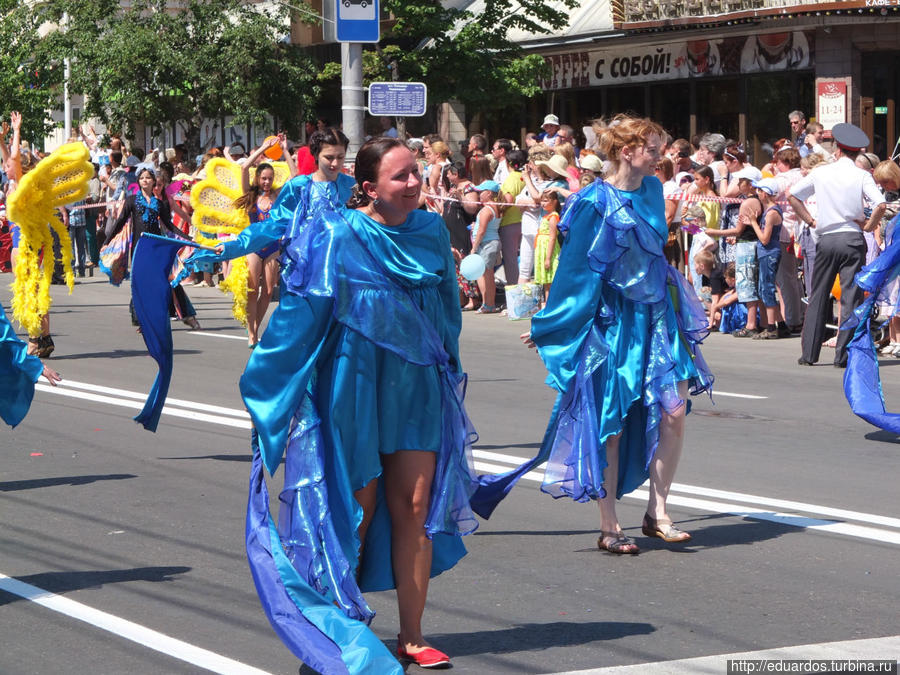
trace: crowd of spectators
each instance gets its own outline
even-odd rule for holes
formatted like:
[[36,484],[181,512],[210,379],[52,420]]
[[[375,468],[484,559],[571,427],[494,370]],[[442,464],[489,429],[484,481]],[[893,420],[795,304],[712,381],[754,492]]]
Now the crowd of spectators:
[[[807,122],[801,111],[788,114],[790,132],[773,143],[771,157],[752,157],[742,144],[713,131],[689,139],[667,137],[656,173],[662,184],[669,236],[665,246],[666,258],[686,276],[709,309],[710,327],[740,337],[773,340],[801,332],[815,261],[816,231],[800,220],[788,200],[791,188],[811,172],[834,161],[834,145],[820,124]],[[603,175],[608,166],[596,143],[605,121],[597,119],[577,131],[551,113],[545,117],[540,131],[525,134],[522,148],[511,138],[489,139],[485,133],[473,133],[455,152],[453,143],[434,134],[406,140],[416,157],[424,180],[419,207],[439,213],[447,224],[456,261],[476,253],[485,263],[484,275],[473,282],[459,275],[461,308],[483,314],[503,312],[505,286],[551,282],[558,239],[552,212],[565,213],[566,200]],[[259,147],[248,150],[241,144],[209,148],[203,155],[189,158],[183,145],[147,153],[115,136],[101,138],[88,126],[80,128],[76,139],[88,144],[96,171],[89,196],[64,214],[72,231],[76,272],[82,276],[96,264],[105,224],[116,219],[124,197],[141,169],[150,168],[158,175],[157,194],[169,202],[174,223],[184,233],[191,236],[189,187],[204,176],[204,167],[213,156],[245,164],[266,160]],[[900,169],[894,161],[863,152],[854,159],[895,203],[900,185]],[[314,167],[305,144],[284,144],[292,175],[311,173]],[[878,229],[865,233],[870,261],[885,245],[891,234],[887,227],[897,209],[889,208]],[[221,270],[211,268],[192,277],[191,284],[215,285]],[[884,352],[900,355],[900,325],[893,325]],[[377,120],[381,135],[397,137],[398,131],[389,117]],[[40,155],[21,143],[25,163],[39,161]],[[816,207],[814,194],[804,202],[813,215]],[[309,133],[328,123],[320,120],[307,125]]]

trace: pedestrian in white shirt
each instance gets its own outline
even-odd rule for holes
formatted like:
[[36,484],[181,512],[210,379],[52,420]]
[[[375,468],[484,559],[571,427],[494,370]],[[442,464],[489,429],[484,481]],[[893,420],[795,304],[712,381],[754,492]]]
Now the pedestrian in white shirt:
[[508,176],[510,171],[507,160],[507,153],[513,150],[512,142],[508,139],[502,138],[496,140],[492,147],[492,154],[497,163],[497,167],[494,173],[493,180],[502,185]]
[[[818,236],[811,292],[802,334],[802,354],[798,362],[801,366],[817,363],[824,335],[830,291],[836,275],[840,276],[841,298],[840,325],[846,320],[862,301],[863,294],[853,279],[865,262],[866,244],[861,229],[872,232],[880,222],[885,209],[885,200],[870,174],[855,165],[854,160],[869,144],[869,138],[858,126],[842,123],[834,126],[832,133],[836,146],[834,154],[836,161],[809,174],[791,187],[789,201],[800,220],[815,228]],[[850,331],[838,331],[834,361],[835,367],[847,367],[846,346],[851,336]],[[813,219],[802,201],[814,194],[817,202],[817,215]],[[865,221],[864,199],[872,206],[871,216]]]

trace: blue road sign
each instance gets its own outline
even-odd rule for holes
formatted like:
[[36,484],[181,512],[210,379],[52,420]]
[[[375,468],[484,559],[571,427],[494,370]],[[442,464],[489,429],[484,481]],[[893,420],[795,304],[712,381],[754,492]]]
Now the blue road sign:
[[424,116],[426,111],[427,89],[425,83],[413,82],[371,82],[368,89],[368,102],[369,114],[377,116],[386,116],[390,115],[405,117]]
[[380,8],[380,0],[335,0],[337,8],[336,15],[336,38],[338,42],[377,43],[380,39],[380,26],[379,22]]

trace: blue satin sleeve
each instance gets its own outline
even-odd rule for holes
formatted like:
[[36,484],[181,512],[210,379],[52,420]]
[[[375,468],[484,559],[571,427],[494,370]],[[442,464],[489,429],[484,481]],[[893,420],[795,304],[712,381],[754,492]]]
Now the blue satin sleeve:
[[443,327],[443,345],[449,357],[449,366],[458,375],[463,375],[463,370],[460,361],[458,339],[462,326],[462,314],[459,299],[459,290],[455,264],[451,249],[449,234],[442,222],[442,244],[446,244],[446,259],[439,287],[439,294],[441,298],[445,320]]
[[271,475],[277,468],[287,443],[291,420],[305,393],[326,335],[333,322],[333,298],[312,295],[302,296],[291,293],[284,293],[259,344],[253,352],[240,381],[240,388],[243,399],[259,436],[260,451],[267,469]]
[[27,415],[34,393],[34,384],[40,377],[44,366],[38,357],[27,354],[27,345],[17,337],[3,310],[0,308],[0,416],[9,425],[15,427]]
[[595,236],[599,217],[591,202],[581,198],[567,211],[561,223],[568,232],[560,253],[558,269],[545,308],[531,319],[531,336],[549,373],[547,383],[559,391],[565,391],[575,373],[583,343],[591,328],[600,301],[601,285],[596,273],[590,268],[588,254]]
[[303,200],[303,192],[308,189],[308,185],[312,180],[310,176],[305,175],[295,177],[283,185],[275,202],[270,210],[268,221],[279,224],[282,234],[291,222],[297,207]]
[[228,260],[245,256],[251,253],[262,250],[269,245],[281,240],[284,234],[286,226],[289,221],[281,221],[271,218],[253,223],[244,229],[235,240],[227,241],[224,245],[224,253],[217,259]]

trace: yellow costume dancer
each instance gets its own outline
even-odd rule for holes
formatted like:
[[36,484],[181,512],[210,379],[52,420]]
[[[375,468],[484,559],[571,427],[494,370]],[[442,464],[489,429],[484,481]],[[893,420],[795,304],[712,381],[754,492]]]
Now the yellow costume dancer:
[[[191,191],[191,204],[193,209],[192,224],[200,232],[194,239],[201,244],[215,247],[220,243],[216,235],[222,234],[237,235],[250,224],[246,211],[235,207],[234,202],[242,196],[241,168],[239,164],[220,158],[213,158],[206,165],[206,178],[195,185]],[[224,292],[231,292],[233,296],[232,314],[242,325],[247,326],[248,265],[245,256],[233,260],[230,274],[218,287]],[[290,179],[290,169],[285,162],[271,162],[275,175],[273,188],[277,189]]]
[[[41,334],[41,318],[48,313],[51,304],[50,287],[54,266],[52,229],[59,238],[62,263],[69,292],[73,291],[72,249],[68,231],[56,212],[59,207],[84,199],[88,192],[88,182],[94,173],[88,150],[82,143],[67,143],[37,164],[29,173],[25,174],[9,198],[8,215],[20,228],[21,236],[13,286],[13,316],[33,338]],[[46,257],[41,266],[42,251]]]

